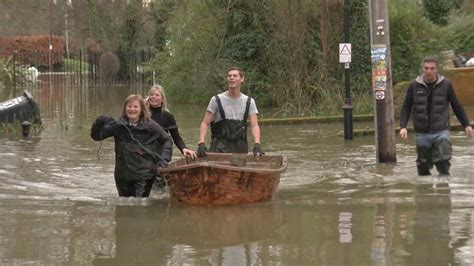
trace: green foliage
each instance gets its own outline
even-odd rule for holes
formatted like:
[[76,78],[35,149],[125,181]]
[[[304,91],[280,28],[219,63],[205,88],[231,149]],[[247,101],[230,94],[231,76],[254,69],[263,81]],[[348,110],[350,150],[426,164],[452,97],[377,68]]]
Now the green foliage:
[[203,101],[208,101],[210,96],[216,93],[224,83],[224,76],[222,63],[218,60],[219,49],[222,45],[222,38],[224,30],[219,26],[223,24],[223,15],[219,13],[219,9],[214,5],[208,5],[206,1],[189,1],[181,4],[174,12],[169,21],[169,39],[164,51],[157,53],[153,60],[152,64],[159,74],[158,78],[160,83],[164,85],[167,90],[169,95],[176,101],[192,102]]
[[330,92],[330,88],[323,85],[326,76],[320,74],[325,63],[321,49],[319,31],[314,31],[313,27],[318,28],[318,5],[310,0],[302,2],[288,2],[284,4],[272,1],[263,15],[268,25],[264,42],[268,45],[263,49],[264,59],[261,63],[267,71],[268,81],[267,85],[274,104],[278,106],[285,115],[295,114],[299,115],[312,113],[326,92]]
[[428,55],[438,56],[443,47],[442,40],[442,31],[436,26],[425,18],[419,15],[421,11],[418,5],[409,0],[392,0],[389,11],[392,65],[392,69],[393,83],[395,84],[400,81],[415,78],[419,73],[421,60]]
[[172,0],[159,0],[152,2],[150,8],[151,12],[151,16],[153,20],[154,26],[153,39],[155,48],[160,51],[164,51],[166,46],[167,41],[169,37],[168,30],[169,22],[169,18],[176,5],[176,1]]
[[395,117],[398,118],[400,117],[400,113],[401,107],[402,107],[406,92],[411,83],[412,82],[406,81],[401,81],[394,85],[392,91],[393,91],[393,95],[394,113]]
[[21,125],[19,121],[14,121],[14,123],[3,123],[5,122],[0,123],[0,133],[9,133],[18,134],[20,131],[21,133]]
[[[209,97],[226,88],[225,70],[232,65],[241,66],[246,73],[243,91],[256,99],[259,105],[274,105],[279,109],[278,114],[287,115],[300,114],[341,114],[344,97],[343,68],[338,62],[337,48],[343,37],[342,20],[343,11],[341,2],[304,0],[298,1],[266,1],[232,0],[181,1],[172,3],[167,0],[155,2],[158,47],[159,51],[147,68],[157,70],[159,82],[165,86],[174,101],[189,102],[207,102]],[[445,46],[443,40],[443,30],[422,16],[422,6],[411,0],[391,0],[389,5],[392,58],[392,73],[394,82],[413,79],[418,74],[420,61],[427,55],[439,55],[440,51],[453,45]],[[351,68],[351,85],[355,113],[373,112],[373,99],[370,93],[371,79],[369,18],[367,0],[351,1],[350,10],[350,39],[353,49]],[[465,32],[465,36],[457,38],[456,45],[465,49],[466,45],[472,43],[468,28],[471,24],[464,19],[462,25],[454,26]],[[456,32],[448,26],[450,32]]]
[[[260,105],[277,105],[283,114],[312,114],[326,102],[328,95],[334,95],[334,101],[339,103],[330,112],[334,114],[340,113],[343,100],[341,93],[343,77],[337,54],[337,44],[341,41],[342,31],[335,35],[328,31],[330,57],[325,57],[321,47],[319,3],[313,1],[275,2],[239,0],[231,1],[183,1],[171,12],[167,1],[160,1],[155,8],[162,11],[167,10],[169,16],[167,34],[169,34],[168,43],[163,52],[159,52],[148,67],[158,70],[160,83],[164,85],[173,99],[186,102],[208,101],[210,97],[226,87],[225,70],[231,65],[241,66],[245,72],[244,92],[255,98]],[[367,93],[370,82],[370,53],[367,2],[357,0],[351,7],[351,26],[355,37],[353,43],[355,49],[361,49],[353,58],[353,86],[358,93]],[[342,17],[329,16],[331,20],[338,21],[336,28],[341,29]],[[321,69],[329,69],[329,75],[321,74]]]
[[445,42],[450,50],[454,50],[458,53],[462,53],[466,52],[473,53],[474,51],[474,13],[461,13],[453,15],[451,19],[451,23],[446,27],[445,32]]
[[78,72],[82,71],[84,73],[89,71],[90,67],[89,63],[75,59],[63,59],[63,63],[65,71]]
[[[264,61],[264,51],[267,39],[265,37],[266,22],[263,15],[266,11],[267,5],[261,1],[256,1],[236,0],[231,7],[221,3],[219,7],[228,11],[228,15],[224,17],[225,32],[222,41],[222,49],[220,54],[216,54],[220,60],[224,62],[226,68],[233,65],[238,66],[246,70],[246,80],[244,84],[243,91],[251,96],[260,102],[270,102],[269,95],[267,88],[267,79],[262,62]],[[220,86],[225,87],[225,83]]]
[[139,10],[141,6],[141,1],[134,0],[128,2],[125,6],[121,21],[121,24],[118,31],[118,40],[117,55],[120,60],[120,67],[119,76],[125,78],[129,78],[131,69],[130,68],[131,61],[137,50],[138,44],[138,37],[140,29],[140,14]]
[[4,58],[0,59],[0,89],[7,87],[12,87],[15,85],[19,87],[23,86],[28,83],[29,77],[29,73],[26,66],[22,65],[18,63],[12,63],[12,57],[8,58]]
[[[363,97],[371,90],[371,67],[370,58],[371,54],[370,43],[370,32],[368,8],[368,1],[351,1],[350,10],[350,40],[354,53],[352,53],[351,71],[351,89],[354,93],[355,97],[352,98],[356,99],[359,95]],[[363,107],[365,101],[360,101],[360,107],[362,110],[368,108]],[[358,110],[359,108],[355,102],[355,109]],[[373,104],[371,101],[370,103],[371,107]]]
[[93,39],[98,40],[103,42],[106,36],[105,35],[105,29],[103,24],[104,18],[100,13],[97,6],[96,1],[92,0],[87,0],[86,3],[86,12],[88,24],[88,28],[91,36]]
[[[335,115],[341,115],[343,102],[344,102],[344,87],[334,88],[334,87],[329,90],[314,86],[320,99],[325,99],[320,101],[319,101],[314,110],[313,114],[318,116]],[[354,109],[353,110],[353,115],[364,114],[372,114],[374,105],[373,102],[373,96],[366,91],[361,91],[356,88],[352,91],[351,97]]]
[[427,18],[434,23],[438,25],[443,26],[447,25],[448,21],[449,14],[452,9],[456,7],[457,1],[455,0],[422,0],[423,11],[423,15]]

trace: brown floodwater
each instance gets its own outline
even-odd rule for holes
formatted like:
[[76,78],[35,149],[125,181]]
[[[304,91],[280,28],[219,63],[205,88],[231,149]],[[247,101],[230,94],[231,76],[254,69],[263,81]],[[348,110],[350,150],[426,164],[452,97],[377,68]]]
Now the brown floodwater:
[[[376,164],[374,136],[357,137],[352,141],[344,141],[341,133],[343,124],[316,124],[265,126],[261,128],[263,149],[269,154],[284,154],[288,156],[288,168],[281,178],[277,198],[270,202],[236,206],[204,207],[170,203],[168,194],[154,189],[149,199],[124,199],[117,196],[113,176],[114,158],[113,141],[94,142],[89,136],[91,123],[96,115],[104,113],[118,116],[124,98],[133,91],[126,87],[98,88],[38,89],[32,93],[40,105],[44,128],[33,133],[31,139],[24,141],[19,131],[11,130],[0,134],[0,264],[5,265],[193,265],[456,265],[472,265],[474,261],[474,141],[466,139],[462,132],[452,132],[453,151],[452,176],[447,182],[433,177],[421,178],[416,175],[414,138],[406,142],[397,139],[397,164]],[[198,140],[199,124],[206,106],[177,105],[170,98],[170,107],[178,122],[182,136],[190,147],[195,148]],[[370,123],[355,123],[355,128],[371,127]],[[470,117],[474,119],[474,108],[469,108]],[[175,147],[174,158],[181,156]]]

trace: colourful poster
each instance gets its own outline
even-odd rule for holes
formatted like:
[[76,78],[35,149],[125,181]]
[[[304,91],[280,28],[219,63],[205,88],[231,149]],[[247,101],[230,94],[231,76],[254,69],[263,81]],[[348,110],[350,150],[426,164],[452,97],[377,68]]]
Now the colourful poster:
[[[381,91],[386,91],[387,73],[386,59],[387,49],[386,45],[373,45],[371,51],[372,73],[372,86],[374,93]],[[380,100],[384,99],[385,93],[378,93],[376,99]]]

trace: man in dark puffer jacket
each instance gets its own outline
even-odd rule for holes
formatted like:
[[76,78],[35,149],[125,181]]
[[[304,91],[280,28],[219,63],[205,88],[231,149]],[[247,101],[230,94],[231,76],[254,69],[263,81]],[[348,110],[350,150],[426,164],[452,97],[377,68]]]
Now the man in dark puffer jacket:
[[410,113],[413,112],[413,121],[415,133],[417,153],[417,169],[419,175],[430,175],[430,169],[435,165],[440,175],[449,175],[451,152],[451,143],[449,138],[450,118],[449,104],[450,104],[457,118],[464,128],[468,138],[472,138],[472,128],[468,118],[462,106],[459,102],[456,96],[453,88],[451,82],[438,74],[438,63],[436,59],[432,58],[425,58],[422,63],[422,68],[423,74],[415,79],[408,88],[401,111],[400,126],[400,137],[406,140],[408,136],[406,127],[409,119]]

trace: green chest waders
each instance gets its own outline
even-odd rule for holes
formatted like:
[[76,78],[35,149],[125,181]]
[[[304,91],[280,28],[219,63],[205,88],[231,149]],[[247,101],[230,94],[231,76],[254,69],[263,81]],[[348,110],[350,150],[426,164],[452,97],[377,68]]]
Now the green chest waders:
[[252,98],[248,97],[244,114],[243,120],[226,119],[225,113],[221,103],[220,99],[216,94],[216,101],[218,106],[218,110],[221,116],[222,120],[215,122],[211,122],[211,139],[210,152],[229,153],[248,153],[247,132],[247,121],[249,113],[251,99]]

